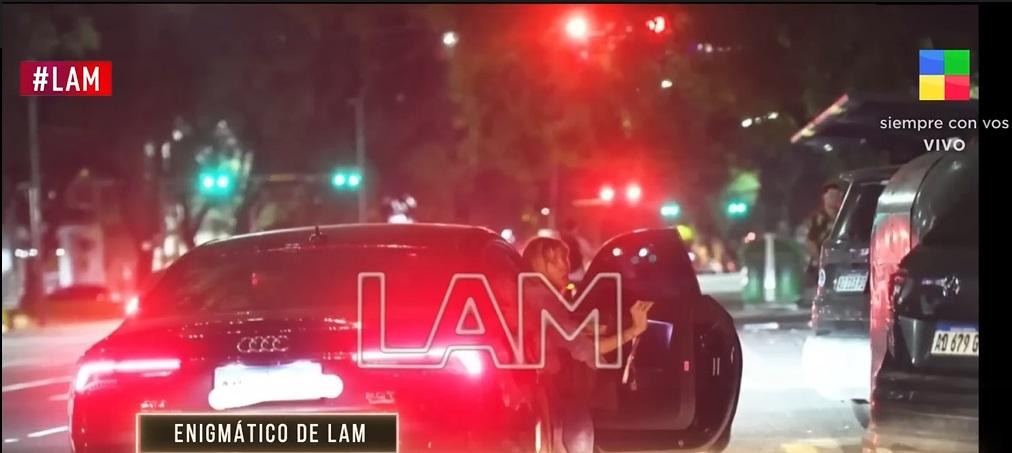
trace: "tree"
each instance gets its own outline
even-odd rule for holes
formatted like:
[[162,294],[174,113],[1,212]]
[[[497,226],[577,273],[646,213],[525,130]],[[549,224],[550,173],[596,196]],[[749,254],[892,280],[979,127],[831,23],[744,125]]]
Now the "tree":
[[[975,49],[973,8],[927,7],[919,10],[879,5],[786,6],[752,5],[716,6],[604,6],[584,7],[531,6],[483,7],[444,7],[433,17],[434,29],[457,30],[460,40],[448,61],[459,138],[454,154],[440,160],[461,173],[465,192],[476,188],[474,177],[483,165],[502,170],[516,187],[542,186],[553,165],[561,162],[572,168],[611,164],[618,155],[660,172],[668,190],[688,200],[686,208],[700,219],[723,211],[716,198],[736,172],[762,169],[762,206],[771,207],[789,196],[802,174],[820,162],[799,154],[788,145],[788,137],[842,93],[852,91],[905,93],[915,89],[912,64],[917,49],[939,42]],[[585,45],[569,42],[561,33],[560,23],[579,10],[589,18],[592,32]],[[670,19],[672,33],[659,37],[645,29],[644,22],[659,13]],[[767,228],[786,214],[769,209]],[[529,172],[513,172],[510,168],[526,168]],[[539,194],[525,194],[528,203]]]

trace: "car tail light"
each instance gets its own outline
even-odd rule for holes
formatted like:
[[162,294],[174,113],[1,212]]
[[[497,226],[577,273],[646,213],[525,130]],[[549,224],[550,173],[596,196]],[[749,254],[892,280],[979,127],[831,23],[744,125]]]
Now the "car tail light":
[[[394,352],[384,353],[377,351],[363,351],[364,360],[372,363],[383,362],[388,366],[394,366],[400,368],[412,368],[412,364],[419,369],[430,368],[439,363],[446,353],[445,348],[434,348],[423,352]],[[445,365],[447,371],[474,376],[483,374],[485,366],[480,350],[466,350],[460,349],[451,351]]]
[[135,295],[129,298],[124,306],[125,315],[129,317],[133,315],[138,311],[139,305],[139,297]]
[[905,294],[904,290],[908,282],[908,277],[906,273],[902,271],[898,271],[890,277],[888,291],[889,291],[890,307],[894,307],[898,304],[901,303]]
[[94,382],[103,378],[110,378],[118,374],[132,374],[161,376],[171,373],[180,367],[180,359],[132,359],[117,361],[107,360],[88,362],[81,365],[74,380],[74,388],[76,392],[83,392]]
[[484,366],[480,351],[473,350],[458,350],[452,352],[449,360],[448,367],[472,376],[477,376],[483,373]]

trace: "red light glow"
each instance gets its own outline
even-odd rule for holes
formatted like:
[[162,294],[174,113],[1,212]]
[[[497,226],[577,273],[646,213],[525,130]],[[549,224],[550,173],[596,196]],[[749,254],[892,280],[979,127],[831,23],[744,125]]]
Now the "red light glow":
[[627,201],[631,203],[635,203],[639,202],[642,196],[642,190],[638,183],[632,183],[627,186],[626,191],[626,197]]
[[604,185],[601,189],[599,193],[599,198],[606,202],[610,202],[614,199],[615,195],[615,191],[613,187],[609,185]]
[[658,34],[663,33],[667,29],[667,25],[666,20],[663,16],[657,16],[647,21],[647,25],[648,29]]
[[569,37],[576,40],[586,40],[589,34],[589,23],[585,17],[581,16],[574,16],[567,20],[565,27],[566,32]]

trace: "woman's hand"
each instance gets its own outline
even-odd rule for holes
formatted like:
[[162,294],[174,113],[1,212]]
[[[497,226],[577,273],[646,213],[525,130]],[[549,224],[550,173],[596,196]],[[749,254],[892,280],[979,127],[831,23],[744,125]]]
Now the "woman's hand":
[[654,304],[654,302],[638,300],[630,309],[630,313],[632,318],[632,328],[636,336],[646,331],[648,324],[648,313]]

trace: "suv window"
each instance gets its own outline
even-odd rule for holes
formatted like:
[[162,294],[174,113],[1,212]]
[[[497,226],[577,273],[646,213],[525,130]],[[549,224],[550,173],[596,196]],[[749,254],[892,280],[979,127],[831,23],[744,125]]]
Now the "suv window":
[[840,241],[869,242],[878,200],[884,188],[884,184],[876,181],[872,182],[853,183],[849,188],[833,229],[830,236],[833,240]]

